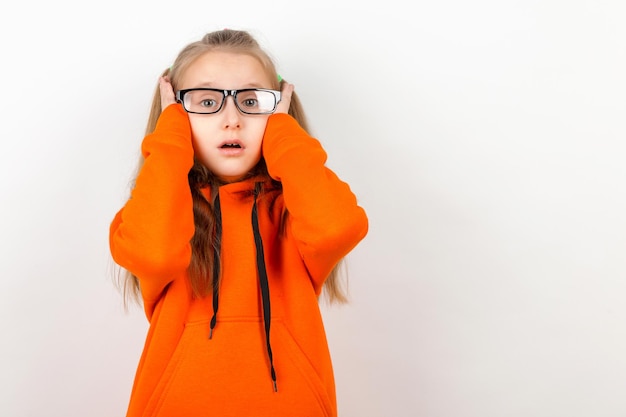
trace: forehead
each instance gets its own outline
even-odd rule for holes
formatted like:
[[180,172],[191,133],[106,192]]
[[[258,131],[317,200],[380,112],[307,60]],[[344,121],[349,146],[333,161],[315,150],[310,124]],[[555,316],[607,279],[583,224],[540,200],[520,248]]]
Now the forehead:
[[259,60],[255,57],[247,54],[218,51],[213,51],[205,53],[192,62],[182,75],[178,87],[182,89],[201,87],[209,87],[227,89],[235,89],[249,87],[258,87],[271,88],[271,82],[267,72]]

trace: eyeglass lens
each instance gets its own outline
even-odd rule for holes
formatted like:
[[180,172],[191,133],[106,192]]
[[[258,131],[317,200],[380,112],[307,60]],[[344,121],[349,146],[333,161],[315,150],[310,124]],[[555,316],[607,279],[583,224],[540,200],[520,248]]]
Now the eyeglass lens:
[[[250,114],[255,114],[270,113],[275,109],[276,103],[276,98],[273,93],[268,91],[248,90],[245,90],[236,92],[235,102],[240,111]],[[214,113],[220,110],[225,99],[223,91],[205,90],[193,90],[187,92],[184,96],[184,107],[190,112],[207,114]]]

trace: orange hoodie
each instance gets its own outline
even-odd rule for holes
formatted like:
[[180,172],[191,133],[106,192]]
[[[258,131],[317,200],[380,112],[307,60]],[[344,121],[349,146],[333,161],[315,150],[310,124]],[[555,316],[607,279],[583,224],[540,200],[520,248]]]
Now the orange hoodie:
[[[367,233],[368,223],[366,215],[348,186],[325,166],[326,155],[319,142],[307,134],[290,115],[274,114],[269,117],[262,146],[262,151],[271,177],[281,182],[284,191],[273,200],[268,193],[253,198],[254,179],[220,186],[218,194],[222,227],[220,292],[212,297],[192,298],[187,269],[191,256],[190,241],[195,231],[191,195],[187,175],[193,164],[193,152],[188,116],[178,103],[167,107],[160,116],[155,131],[143,140],[142,149],[145,160],[130,199],[116,215],[110,227],[110,248],[114,261],[138,277],[145,310],[150,326],[132,390],[127,417],[213,416],[334,417],[337,413],[333,371],[318,302],[324,280],[339,260],[350,252]],[[285,208],[289,211],[285,231],[279,231],[280,218]],[[210,322],[215,314],[216,322],[213,329]]]

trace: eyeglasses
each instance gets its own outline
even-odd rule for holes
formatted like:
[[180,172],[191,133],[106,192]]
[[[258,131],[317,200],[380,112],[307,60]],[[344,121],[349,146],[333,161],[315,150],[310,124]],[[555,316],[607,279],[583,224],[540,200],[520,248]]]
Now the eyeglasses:
[[273,90],[250,88],[252,89],[225,90],[209,88],[195,88],[191,89],[180,90],[176,92],[176,99],[183,104],[184,109],[189,113],[202,114],[213,114],[219,112],[222,108],[228,96],[232,96],[237,107],[243,114],[270,114],[275,111],[278,103],[281,99],[281,92]]

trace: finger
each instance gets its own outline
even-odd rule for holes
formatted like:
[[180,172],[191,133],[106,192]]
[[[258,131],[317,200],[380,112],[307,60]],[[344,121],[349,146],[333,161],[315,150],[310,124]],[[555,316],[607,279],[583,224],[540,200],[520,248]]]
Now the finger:
[[284,82],[282,87],[281,94],[281,101],[278,103],[276,111],[278,113],[288,113],[294,88],[294,85],[286,82]]
[[161,110],[164,110],[168,106],[176,102],[175,95],[171,84],[167,75],[159,78],[159,86],[161,101]]

